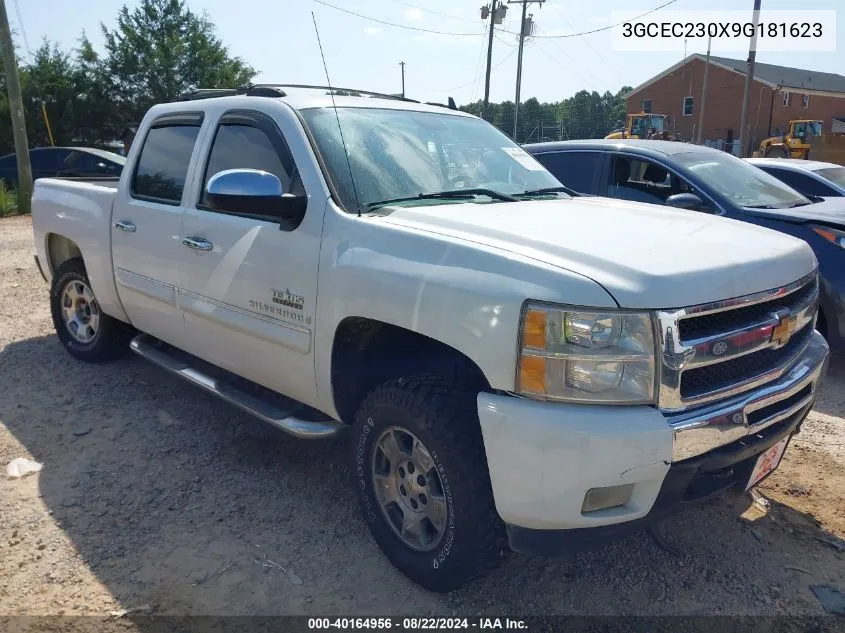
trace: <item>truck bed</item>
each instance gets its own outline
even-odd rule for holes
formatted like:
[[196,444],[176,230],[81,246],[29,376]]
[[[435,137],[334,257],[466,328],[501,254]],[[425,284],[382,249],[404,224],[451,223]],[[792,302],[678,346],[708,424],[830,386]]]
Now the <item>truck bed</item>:
[[45,275],[50,282],[54,273],[54,262],[66,259],[68,255],[77,256],[79,251],[85,252],[85,264],[93,290],[106,314],[127,320],[118,299],[114,281],[111,252],[111,215],[113,203],[117,193],[118,180],[79,179],[42,178],[35,181],[32,202],[32,219],[36,250]]

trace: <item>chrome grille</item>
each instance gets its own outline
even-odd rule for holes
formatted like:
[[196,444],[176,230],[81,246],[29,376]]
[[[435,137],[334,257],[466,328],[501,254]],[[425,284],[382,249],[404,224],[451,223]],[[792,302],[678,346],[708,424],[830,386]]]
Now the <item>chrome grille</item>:
[[662,359],[659,405],[664,410],[679,410],[741,393],[777,378],[788,368],[809,342],[815,323],[819,291],[817,273],[783,287],[718,303],[660,312]]

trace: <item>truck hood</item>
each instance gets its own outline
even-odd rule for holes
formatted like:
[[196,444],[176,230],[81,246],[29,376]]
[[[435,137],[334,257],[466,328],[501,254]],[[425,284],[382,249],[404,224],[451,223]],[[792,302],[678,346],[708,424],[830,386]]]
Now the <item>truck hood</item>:
[[647,204],[605,198],[578,198],[555,200],[538,200],[507,203],[467,203],[426,206],[385,208],[384,222],[471,242],[538,260],[589,277],[607,290],[622,308],[675,308],[722,300],[782,286],[810,273],[818,265],[812,250],[804,241],[768,229],[725,218]]
[[845,226],[845,197],[829,197],[820,202],[788,209],[743,209],[744,213],[766,218],[803,223],[816,221]]

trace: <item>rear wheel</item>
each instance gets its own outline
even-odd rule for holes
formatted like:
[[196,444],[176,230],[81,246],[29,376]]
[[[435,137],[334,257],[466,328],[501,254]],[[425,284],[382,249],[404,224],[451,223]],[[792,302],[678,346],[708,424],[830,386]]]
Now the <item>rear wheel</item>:
[[376,541],[391,562],[413,581],[432,591],[445,592],[456,589],[485,573],[501,559],[507,546],[503,525],[495,509],[473,392],[456,387],[439,376],[421,375],[387,382],[376,388],[361,405],[356,416],[355,467],[359,499],[364,517]]
[[131,330],[129,326],[103,313],[92,290],[83,261],[78,258],[65,261],[55,272],[51,286],[50,297],[51,314],[57,335],[67,351],[80,360],[87,362],[104,362],[116,359],[127,352]]
[[765,156],[775,158],[789,158],[789,153],[787,149],[783,146],[771,146],[767,151]]

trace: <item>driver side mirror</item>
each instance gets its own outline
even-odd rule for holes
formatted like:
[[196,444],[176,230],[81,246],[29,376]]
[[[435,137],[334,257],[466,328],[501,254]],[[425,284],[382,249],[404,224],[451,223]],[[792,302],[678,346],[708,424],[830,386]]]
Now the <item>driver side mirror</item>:
[[286,193],[279,178],[273,174],[255,169],[231,169],[219,172],[209,179],[206,188],[206,201],[211,208],[217,211],[264,217],[270,220],[302,221],[307,205],[307,196]]
[[665,204],[672,207],[693,210],[699,210],[704,207],[704,203],[700,197],[692,193],[681,193],[670,196],[666,201]]

